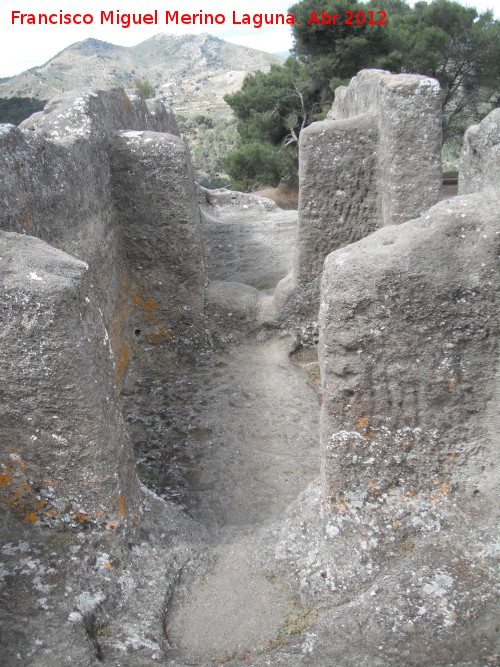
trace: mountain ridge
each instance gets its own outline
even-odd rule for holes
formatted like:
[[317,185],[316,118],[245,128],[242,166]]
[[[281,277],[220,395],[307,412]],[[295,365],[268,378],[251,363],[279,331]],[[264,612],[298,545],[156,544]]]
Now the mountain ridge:
[[0,97],[32,97],[40,99],[49,99],[60,94],[78,88],[120,86],[131,87],[136,80],[147,81],[154,87],[157,96],[172,105],[175,110],[190,114],[204,112],[227,116],[230,112],[223,100],[224,94],[240,88],[246,74],[259,70],[268,71],[272,64],[283,62],[283,57],[231,43],[206,33],[195,35],[173,35],[166,33],[158,34],[132,47],[117,45],[93,38],[89,38],[72,44],[56,54],[43,65],[31,68],[15,76],[0,80]]

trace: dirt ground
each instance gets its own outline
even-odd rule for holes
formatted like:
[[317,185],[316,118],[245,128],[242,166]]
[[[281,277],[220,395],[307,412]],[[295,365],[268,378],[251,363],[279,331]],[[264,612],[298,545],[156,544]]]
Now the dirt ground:
[[[175,501],[210,537],[203,543],[205,568],[180,578],[167,613],[166,632],[175,664],[204,664],[262,651],[279,636],[280,628],[296,611],[297,601],[289,587],[276,585],[273,574],[262,569],[258,552],[263,530],[279,518],[290,503],[319,474],[318,391],[302,367],[290,360],[291,339],[277,335],[245,338],[240,344],[229,341],[228,345],[198,352],[190,359],[169,356],[152,347],[139,352],[124,393],[123,408],[137,450],[141,477],[145,484],[166,501]],[[243,283],[268,294],[291,267],[297,212],[225,206],[205,216],[205,236],[209,280]]]

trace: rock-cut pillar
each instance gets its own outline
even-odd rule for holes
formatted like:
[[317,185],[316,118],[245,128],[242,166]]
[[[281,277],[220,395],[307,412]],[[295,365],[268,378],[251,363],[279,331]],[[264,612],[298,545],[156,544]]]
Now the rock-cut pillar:
[[0,232],[0,364],[2,375],[0,386],[0,508],[14,512],[23,521],[53,525],[105,525],[111,527],[138,522],[139,490],[132,448],[124,429],[123,419],[114,401],[114,359],[104,321],[91,283],[87,279],[88,265],[36,238],[9,232]]

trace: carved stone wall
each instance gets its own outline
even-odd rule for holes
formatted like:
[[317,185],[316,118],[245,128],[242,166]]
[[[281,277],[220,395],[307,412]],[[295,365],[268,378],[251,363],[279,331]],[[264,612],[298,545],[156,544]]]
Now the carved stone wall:
[[150,342],[166,343],[186,339],[191,346],[204,333],[204,289],[206,280],[204,264],[204,251],[200,219],[200,212],[188,147],[183,140],[173,135],[153,132],[122,131],[114,136],[109,148],[114,216],[121,240],[134,296],[131,323],[136,336]]
[[495,109],[478,125],[470,126],[465,135],[459,170],[459,195],[483,191],[490,189],[498,194],[500,190],[500,142],[498,138],[500,125],[500,109]]
[[349,86],[337,89],[335,102],[327,120],[311,125],[300,134],[299,155],[299,223],[293,272],[277,286],[275,302],[275,318],[287,320],[294,316],[315,319],[319,301],[319,283],[324,260],[330,252],[363,238],[382,226],[402,223],[420,214],[437,201],[441,182],[441,106],[439,84],[435,80],[417,75],[393,75],[379,70],[364,70],[351,80]]
[[348,87],[339,87],[335,93],[335,101],[328,117],[335,121],[367,115],[373,118],[379,130],[377,153],[378,167],[376,177],[381,217],[378,226],[401,223],[415,217],[437,202],[442,181],[441,152],[441,102],[439,86],[436,80],[424,76],[409,74],[392,75],[384,71],[364,70],[352,79]]
[[[491,636],[493,619],[493,542],[499,445],[498,391],[499,381],[497,314],[500,306],[498,239],[500,232],[500,198],[498,189],[483,188],[485,173],[498,171],[499,163],[493,149],[500,142],[500,124],[492,124],[499,110],[467,134],[462,163],[467,165],[469,195],[441,202],[418,218],[398,226],[384,227],[370,236],[329,255],[325,263],[321,294],[320,327],[320,361],[324,396],[321,420],[322,475],[326,499],[324,522],[326,545],[337,590],[360,591],[390,576],[392,594],[384,602],[386,619],[393,604],[399,615],[390,620],[375,618],[380,628],[412,626],[406,638],[408,655],[431,636],[436,637],[420,655],[418,664],[449,664],[445,658],[459,646],[467,648],[461,659],[474,659],[484,650],[475,630],[483,628],[485,638]],[[471,157],[471,144],[485,148]]]
[[[157,101],[145,102],[136,91],[113,90],[68,94],[54,101],[19,127],[0,125],[0,229],[13,233],[2,235],[3,316],[5,324],[0,355],[5,374],[0,439],[7,446],[1,457],[5,484],[0,487],[4,503],[34,520],[100,523],[137,519],[139,493],[132,452],[115,400],[136,345],[141,342],[173,344],[202,335],[205,275],[198,203],[188,149],[179,137],[173,114]],[[23,473],[17,478],[10,457]]]
[[1,281],[0,306],[0,355],[2,372],[0,418],[0,505],[25,521],[57,525],[63,524],[116,526],[122,523],[136,524],[139,517],[139,491],[133,454],[120,413],[113,399],[115,380],[113,354],[100,303],[90,282],[88,265],[34,237],[10,232],[0,232]]

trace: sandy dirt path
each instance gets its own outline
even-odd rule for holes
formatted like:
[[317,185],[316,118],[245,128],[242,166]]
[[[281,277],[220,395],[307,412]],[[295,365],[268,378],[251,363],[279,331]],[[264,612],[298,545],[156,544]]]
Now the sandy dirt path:
[[[217,663],[263,651],[277,636],[286,619],[295,613],[297,604],[288,588],[277,586],[272,572],[265,571],[259,562],[259,544],[262,532],[274,521],[318,473],[318,396],[303,370],[289,359],[290,339],[277,336],[249,340],[200,354],[195,360],[180,359],[150,350],[138,358],[129,385],[140,389],[125,397],[124,411],[138,451],[142,478],[159,495],[179,503],[209,533],[204,570],[183,574],[167,614],[166,631],[171,647],[171,664],[194,665]],[[204,219],[209,279],[241,282],[269,292],[290,268],[297,212],[246,210],[230,206]]]

